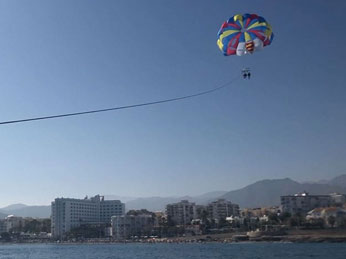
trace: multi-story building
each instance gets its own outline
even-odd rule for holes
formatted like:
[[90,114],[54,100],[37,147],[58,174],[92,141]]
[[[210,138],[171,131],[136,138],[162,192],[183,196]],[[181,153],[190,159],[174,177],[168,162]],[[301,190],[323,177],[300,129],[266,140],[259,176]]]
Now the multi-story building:
[[146,214],[140,215],[135,215],[113,216],[112,219],[112,234],[114,239],[121,240],[127,239],[135,236],[139,237],[144,236],[150,236],[152,231],[154,227],[154,220],[152,215]]
[[51,230],[53,238],[60,238],[64,236],[66,232],[85,224],[93,224],[98,225],[102,224],[107,225],[111,225],[111,217],[124,215],[125,211],[125,205],[118,200],[105,200],[103,196],[96,195],[95,197],[81,199],[63,198],[58,198],[52,202],[51,225]]
[[[0,219],[0,233],[7,232],[15,233],[19,233],[24,232],[25,229],[27,225],[29,225],[27,231],[29,231],[33,229],[33,228],[37,229],[41,228],[42,232],[46,231],[49,232],[49,230],[44,226],[46,223],[46,227],[49,223],[47,223],[47,219],[42,219],[26,217],[25,218],[12,215],[9,215],[3,219]],[[33,222],[35,223],[35,227],[33,226]]]
[[20,229],[25,226],[25,219],[21,217],[19,217],[12,215],[8,215],[5,219],[6,232],[13,231],[18,231],[16,230]]
[[187,225],[191,224],[191,221],[196,218],[196,207],[195,203],[191,203],[187,200],[183,200],[180,202],[172,204],[168,204],[166,207],[166,212],[168,219],[172,220],[175,224],[180,225]]
[[15,231],[15,232],[19,230],[23,227],[25,226],[25,219],[21,217],[17,217],[13,215],[9,215],[4,219],[0,219],[0,233],[6,232]]
[[304,193],[300,193],[293,195],[281,196],[281,200],[282,212],[287,212],[291,214],[295,214],[300,213],[305,214],[315,208],[322,207],[327,207],[331,206],[334,202],[333,196],[331,195],[310,195],[306,192],[302,192]]
[[341,206],[346,203],[346,195],[344,194],[335,193],[331,193],[330,195],[332,199],[333,203],[333,205],[337,206]]
[[231,202],[224,199],[219,199],[216,201],[212,202],[207,205],[207,209],[209,217],[214,220],[218,221],[221,219],[226,219],[227,217],[234,216],[239,216],[239,205]]
[[0,234],[8,231],[7,230],[5,219],[0,219]]

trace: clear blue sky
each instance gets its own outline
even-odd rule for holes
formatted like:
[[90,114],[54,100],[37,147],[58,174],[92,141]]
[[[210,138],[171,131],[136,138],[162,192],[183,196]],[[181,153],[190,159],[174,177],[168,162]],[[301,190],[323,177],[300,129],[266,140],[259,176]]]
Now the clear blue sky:
[[[147,0],[96,1],[90,0],[29,1],[1,0],[0,5],[0,121],[36,116],[103,108],[157,100],[189,94],[213,88],[235,77],[245,65],[251,67],[254,76],[250,81],[240,81],[219,92],[184,101],[121,111],[20,124],[0,126],[0,206],[18,202],[30,204],[48,204],[56,197],[80,197],[97,194],[114,194],[128,196],[144,196],[193,195],[216,190],[230,190],[242,187],[260,179],[289,177],[299,181],[329,178],[346,172],[346,107],[345,66],[346,50],[345,17],[346,1],[340,0],[247,1]],[[240,57],[224,57],[216,46],[216,34],[222,22],[235,13],[258,13],[271,23],[275,36],[272,45],[253,55]]]

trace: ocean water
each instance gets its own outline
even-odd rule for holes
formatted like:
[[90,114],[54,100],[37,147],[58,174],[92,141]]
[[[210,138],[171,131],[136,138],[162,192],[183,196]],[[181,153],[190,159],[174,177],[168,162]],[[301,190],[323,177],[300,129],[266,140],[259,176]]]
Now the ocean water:
[[320,259],[346,259],[346,244],[338,243],[329,244],[325,243],[299,244],[285,243],[234,243],[220,244],[208,243],[206,244],[101,244],[61,245],[30,244],[24,245],[0,245],[0,259],[56,259],[60,258],[67,259],[132,259],[136,258],[141,259],[175,259],[179,258],[190,259],[283,259],[303,259],[307,258]]

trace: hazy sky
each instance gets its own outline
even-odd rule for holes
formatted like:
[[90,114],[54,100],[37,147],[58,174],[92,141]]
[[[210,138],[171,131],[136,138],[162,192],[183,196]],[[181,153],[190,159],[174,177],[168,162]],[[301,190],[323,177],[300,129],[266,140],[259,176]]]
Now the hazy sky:
[[[155,0],[116,0],[103,1],[83,0],[30,1],[0,0],[0,121],[118,106],[176,97],[210,89],[228,81],[238,75],[243,67],[251,67],[253,75],[250,81],[239,80],[231,86],[215,93],[183,101],[135,109],[60,119],[0,126],[0,206],[20,202],[28,204],[48,204],[56,197],[81,197],[85,195],[110,194],[129,196],[144,196],[193,195],[211,191],[236,189],[261,179],[289,177],[299,181],[329,178],[346,172],[346,107],[345,66],[346,50],[345,17],[346,1],[303,0],[277,1]],[[247,12],[260,14],[272,25],[275,36],[272,45],[253,55],[240,57],[224,57],[216,46],[216,34],[222,22],[235,14]]]

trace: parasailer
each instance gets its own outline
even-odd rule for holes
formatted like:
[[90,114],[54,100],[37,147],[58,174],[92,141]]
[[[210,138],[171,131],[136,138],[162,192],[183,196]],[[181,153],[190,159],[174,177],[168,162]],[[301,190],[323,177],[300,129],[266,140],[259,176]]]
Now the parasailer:
[[223,23],[218,33],[217,45],[222,52],[226,56],[232,55],[236,55],[241,56],[247,54],[251,54],[256,51],[260,50],[264,47],[270,45],[272,41],[274,36],[270,24],[262,17],[255,14],[238,14],[233,16],[229,19]]
[[250,68],[246,68],[242,70],[242,74],[244,79],[250,79],[251,75]]

